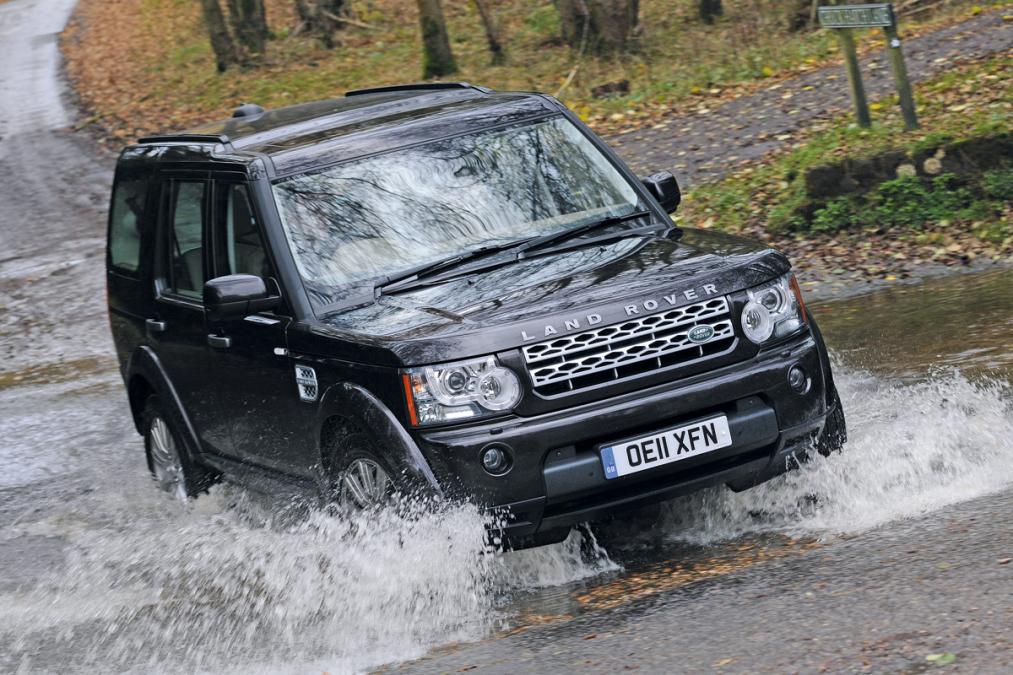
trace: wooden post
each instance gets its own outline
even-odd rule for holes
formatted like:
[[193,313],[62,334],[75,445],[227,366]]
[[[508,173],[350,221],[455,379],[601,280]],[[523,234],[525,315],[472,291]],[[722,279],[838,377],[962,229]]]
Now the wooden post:
[[[844,59],[847,77],[851,91],[852,99],[859,127],[867,128],[871,126],[871,119],[860,70],[852,31],[846,27],[835,30]],[[840,0],[830,0],[830,5],[837,5]]]
[[884,33],[887,40],[889,60],[895,81],[906,130],[918,129],[919,125],[916,113],[914,100],[898,33],[895,25],[884,27]]
[[860,127],[867,128],[871,126],[871,119],[857,56],[853,34],[851,29],[837,29],[837,33],[839,42],[844,58],[847,76],[850,87],[857,120]]
[[869,112],[859,69],[852,32],[852,28],[882,27],[887,40],[888,54],[901,106],[906,129],[911,130],[919,128],[914,101],[898,34],[896,16],[891,3],[839,5],[837,0],[830,0],[831,6],[819,7],[817,11],[821,26],[836,30],[840,41],[859,125],[863,127],[870,127]]

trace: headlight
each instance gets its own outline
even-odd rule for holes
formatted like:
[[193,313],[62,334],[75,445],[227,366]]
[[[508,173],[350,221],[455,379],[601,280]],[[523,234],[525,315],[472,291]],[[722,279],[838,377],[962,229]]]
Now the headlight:
[[801,291],[793,275],[786,275],[774,281],[747,290],[749,299],[742,311],[741,324],[745,335],[754,343],[761,344],[773,338],[780,338],[796,332],[806,321]]
[[403,373],[404,384],[410,418],[413,425],[421,425],[470,419],[487,415],[513,408],[521,399],[521,387],[517,376],[510,370],[498,364],[494,356],[434,366],[408,369]]

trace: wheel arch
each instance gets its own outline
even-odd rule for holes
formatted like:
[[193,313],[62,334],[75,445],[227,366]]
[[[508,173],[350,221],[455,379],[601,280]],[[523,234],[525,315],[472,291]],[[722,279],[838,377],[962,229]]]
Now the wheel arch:
[[176,418],[179,433],[184,436],[183,440],[190,458],[200,453],[201,446],[195,430],[171,381],[154,351],[149,346],[142,346],[134,351],[128,364],[126,377],[129,403],[135,426],[139,434],[144,434],[143,423],[145,404],[151,395],[158,395],[166,405],[170,407]]
[[823,372],[823,379],[826,384],[825,389],[825,399],[828,409],[835,403],[837,392],[828,350],[821,331],[817,323],[810,312],[806,309],[807,320],[814,338],[817,344],[817,350],[821,367]]
[[350,424],[360,428],[375,438],[379,447],[394,469],[404,473],[416,482],[431,489],[435,495],[442,498],[444,494],[431,468],[415,442],[387,406],[369,391],[358,385],[346,382],[332,385],[322,396],[317,423],[321,466],[324,472],[331,471],[336,459],[330,451],[331,444]]

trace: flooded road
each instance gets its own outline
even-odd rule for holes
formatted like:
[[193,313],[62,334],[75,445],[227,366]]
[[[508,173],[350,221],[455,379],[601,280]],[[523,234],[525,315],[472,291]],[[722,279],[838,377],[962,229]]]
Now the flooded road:
[[503,555],[482,555],[484,522],[467,506],[407,522],[389,515],[367,525],[221,486],[186,508],[153,489],[112,354],[104,310],[102,236],[111,162],[66,128],[73,118],[62,101],[55,36],[73,5],[69,0],[14,0],[0,5],[0,172],[0,445],[0,671],[271,672],[345,672],[383,666],[422,671],[487,670],[537,672],[556,669],[745,670],[916,670],[931,652],[954,652],[969,672],[1010,671],[1011,566],[1013,491],[1013,271],[951,277],[814,307],[838,363],[837,376],[852,435],[847,450],[745,493],[711,490],[667,504],[661,524],[648,534],[593,545],[576,534],[562,545]]

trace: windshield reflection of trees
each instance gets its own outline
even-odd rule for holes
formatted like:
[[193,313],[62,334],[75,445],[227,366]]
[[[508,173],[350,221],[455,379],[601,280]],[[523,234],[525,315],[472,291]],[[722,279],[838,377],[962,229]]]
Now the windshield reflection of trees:
[[[594,272],[616,260],[626,258],[650,241],[650,236],[626,238],[606,245],[576,249],[499,268],[484,274],[460,278],[436,285],[420,287],[394,297],[383,297],[380,302],[327,318],[334,325],[350,324],[382,334],[405,333],[433,320],[433,315],[415,310],[437,308],[444,319],[465,310],[472,311],[513,305],[516,311],[517,303],[510,303],[517,296],[523,296],[522,306],[528,308],[517,316],[530,312],[536,314],[545,310],[541,302],[564,297],[571,303],[579,303],[582,292],[594,289],[601,280],[617,272]],[[460,316],[461,323],[467,323],[467,316]]]
[[302,175],[274,186],[286,232],[308,289],[319,304],[334,302],[351,284],[442,258],[478,246],[524,238],[569,227],[588,220],[631,211],[637,203],[636,192],[575,127],[562,117],[546,121],[457,137],[347,163],[313,174]]

